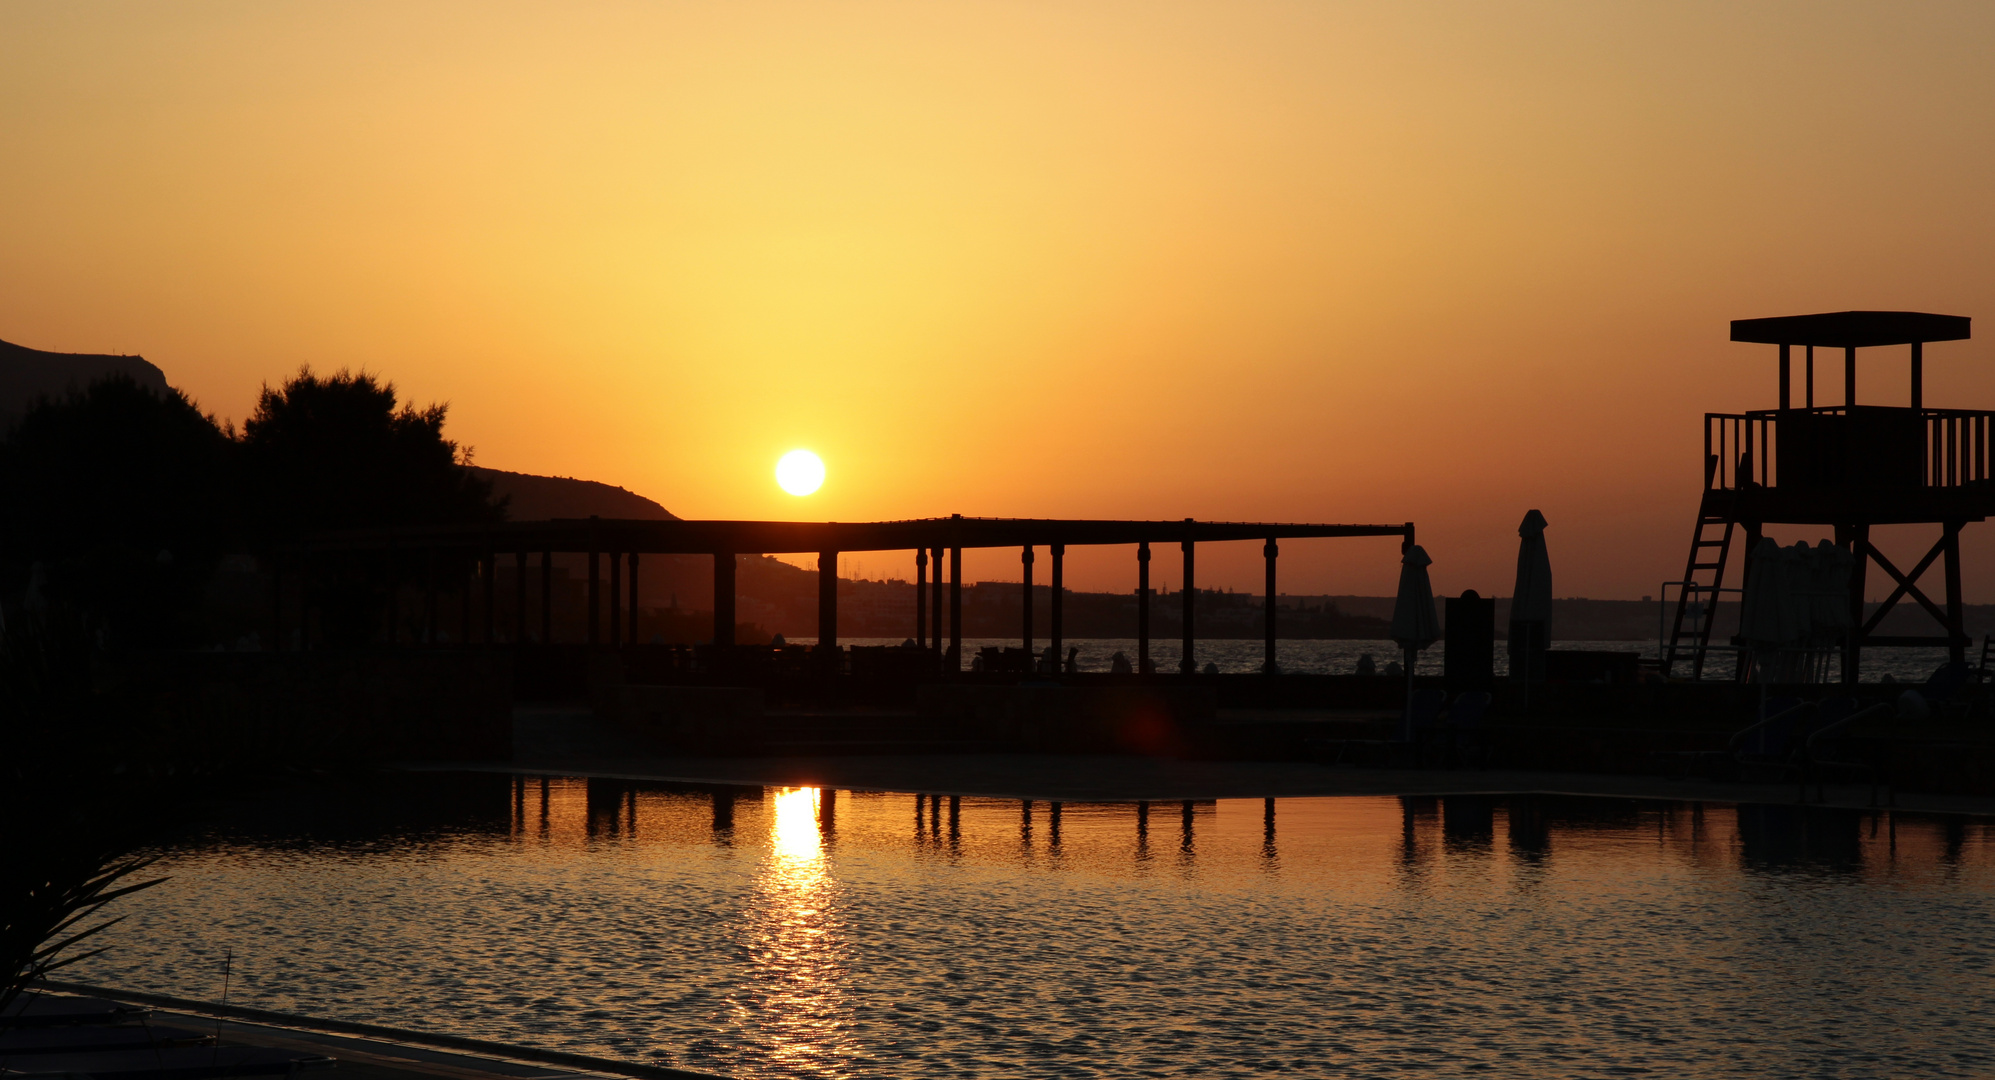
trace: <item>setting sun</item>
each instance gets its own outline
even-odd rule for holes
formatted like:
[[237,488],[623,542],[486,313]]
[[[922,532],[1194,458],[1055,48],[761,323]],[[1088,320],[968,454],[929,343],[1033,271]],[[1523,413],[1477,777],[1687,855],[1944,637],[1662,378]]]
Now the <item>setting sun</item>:
[[778,484],[788,493],[794,496],[806,496],[818,491],[825,477],[825,464],[816,454],[808,450],[798,449],[785,454],[777,463],[776,476]]

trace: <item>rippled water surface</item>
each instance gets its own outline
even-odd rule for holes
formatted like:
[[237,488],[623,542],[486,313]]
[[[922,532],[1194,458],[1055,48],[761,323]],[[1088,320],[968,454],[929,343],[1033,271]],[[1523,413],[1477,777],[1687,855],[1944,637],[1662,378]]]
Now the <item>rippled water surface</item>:
[[76,980],[211,999],[221,994],[223,953],[233,949],[233,1003],[448,1032],[742,1076],[1435,1076],[1960,1077],[1995,1075],[1991,827],[1984,819],[1550,797],[1334,798],[1094,805],[763,788],[698,789],[561,778],[420,774],[247,796],[165,860],[173,881],[132,901],[115,950],[73,969]]

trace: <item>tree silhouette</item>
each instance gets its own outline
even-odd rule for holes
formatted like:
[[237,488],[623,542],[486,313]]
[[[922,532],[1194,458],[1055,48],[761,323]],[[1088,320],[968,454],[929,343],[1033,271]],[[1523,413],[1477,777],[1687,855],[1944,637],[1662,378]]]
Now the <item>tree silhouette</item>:
[[75,609],[117,646],[184,645],[200,638],[197,612],[202,589],[232,541],[236,524],[231,504],[232,433],[175,390],[163,396],[121,375],[58,399],[45,399],[28,409],[0,446],[0,564],[4,564],[10,595]]
[[395,387],[364,372],[318,376],[307,367],[277,389],[264,386],[253,414],[244,424],[242,443],[247,496],[254,523],[265,541],[289,540],[310,532],[385,526],[500,521],[504,516],[503,505],[493,501],[490,486],[467,471],[468,453],[442,434],[448,405],[434,404],[422,409],[397,402]]
[[[322,378],[306,367],[279,388],[264,387],[253,415],[245,423],[241,445],[246,498],[259,543],[268,550],[311,533],[373,527],[503,521],[505,504],[493,500],[490,486],[465,468],[469,454],[442,434],[448,406],[436,403],[421,409],[398,403],[394,386],[368,374],[344,371]],[[309,604],[319,610],[324,640],[334,645],[360,645],[375,638],[388,597],[410,574],[435,575],[444,584],[463,581],[461,564],[403,566],[388,556],[347,556],[310,562]]]

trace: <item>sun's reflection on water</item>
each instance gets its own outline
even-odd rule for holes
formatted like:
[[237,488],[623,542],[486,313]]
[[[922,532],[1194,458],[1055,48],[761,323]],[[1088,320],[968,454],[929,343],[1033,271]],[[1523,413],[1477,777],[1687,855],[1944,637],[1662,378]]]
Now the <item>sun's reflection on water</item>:
[[852,1056],[850,1007],[847,998],[849,959],[838,914],[838,887],[827,865],[824,831],[835,792],[806,787],[778,789],[772,801],[769,854],[757,878],[755,894],[743,923],[744,945],[756,977],[748,981],[735,1004],[737,1023],[760,1032],[762,1045],[778,1070],[840,1075]]
[[774,809],[772,820],[772,854],[786,869],[801,870],[820,876],[823,872],[822,857],[823,844],[818,825],[821,800],[827,796],[819,788],[781,788],[773,799]]

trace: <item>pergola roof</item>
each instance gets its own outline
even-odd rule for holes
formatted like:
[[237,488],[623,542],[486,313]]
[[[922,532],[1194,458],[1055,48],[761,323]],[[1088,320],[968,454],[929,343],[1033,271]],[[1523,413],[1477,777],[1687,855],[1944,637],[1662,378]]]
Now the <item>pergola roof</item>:
[[293,550],[316,551],[453,548],[493,551],[608,551],[671,554],[750,554],[887,551],[948,547],[979,548],[1053,544],[1094,545],[1379,536],[1398,536],[1411,541],[1413,523],[1361,525],[1175,521],[969,518],[952,517],[863,523],[713,520],[559,519],[549,521],[379,529],[326,534],[296,545]]
[[1731,321],[1731,341],[1839,348],[1854,348],[1970,339],[1969,317],[1902,311],[1847,311]]

